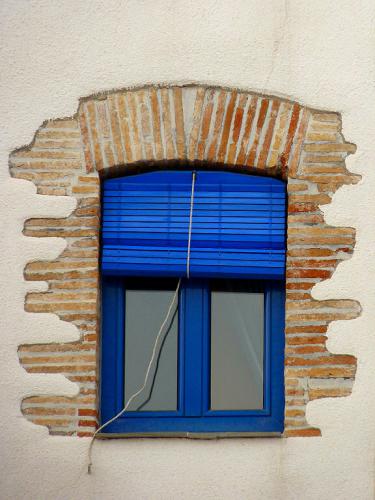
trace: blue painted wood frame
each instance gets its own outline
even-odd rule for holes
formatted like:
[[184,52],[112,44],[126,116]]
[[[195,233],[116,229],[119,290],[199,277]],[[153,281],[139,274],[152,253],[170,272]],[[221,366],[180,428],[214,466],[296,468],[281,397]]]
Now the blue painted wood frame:
[[[178,410],[165,412],[128,412],[105,428],[104,432],[118,434],[202,432],[206,433],[235,432],[282,432],[284,425],[284,322],[285,294],[283,281],[264,281],[262,287],[265,293],[264,398],[264,407],[260,410],[236,411],[209,411],[210,378],[210,328],[209,324],[210,310],[210,293],[208,280],[193,279],[182,282],[179,300],[179,330]],[[103,310],[102,341],[101,396],[101,423],[106,422],[124,407],[124,327],[126,278],[104,276],[102,283]]]

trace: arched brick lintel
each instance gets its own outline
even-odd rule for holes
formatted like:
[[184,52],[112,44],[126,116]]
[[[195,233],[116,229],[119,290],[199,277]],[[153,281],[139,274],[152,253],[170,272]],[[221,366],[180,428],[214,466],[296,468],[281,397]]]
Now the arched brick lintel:
[[52,434],[90,436],[97,423],[97,349],[99,336],[98,297],[98,248],[100,224],[100,178],[156,168],[214,167],[283,178],[288,184],[288,249],[286,277],[285,436],[320,436],[320,429],[310,428],[305,415],[307,402],[317,398],[350,395],[356,369],[356,359],[349,355],[331,354],[326,347],[326,332],[330,321],[356,318],[360,312],[360,305],[354,300],[314,300],[310,292],[315,284],[330,277],[339,263],[351,255],[355,242],[355,232],[352,228],[327,226],[319,206],[331,202],[332,195],[340,186],[357,182],[359,177],[350,173],[345,166],[345,156],[355,151],[355,146],[345,141],[341,132],[341,116],[337,113],[314,110],[288,100],[237,90],[190,85],[186,86],[154,87],[114,91],[82,99],[74,117],[46,121],[38,130],[32,143],[11,153],[10,168],[12,176],[33,181],[39,194],[75,196],[78,207],[65,219],[30,219],[25,222],[24,235],[38,237],[56,236],[65,238],[68,246],[55,261],[30,262],[25,268],[25,279],[46,281],[49,285],[47,292],[33,292],[26,295],[25,310],[31,312],[53,312],[63,320],[76,324],[82,339],[77,343],[26,344],[19,347],[20,362],[29,373],[61,373],[79,385],[79,395],[73,398],[39,395],[25,398],[22,403],[23,414],[34,423],[47,426]]
[[[340,133],[340,118],[338,114],[316,112],[297,103],[279,98],[234,90],[198,86],[174,87],[152,87],[114,92],[83,100],[79,107],[79,118],[87,171],[97,171],[106,174],[123,165],[168,161],[196,163],[219,164],[261,170],[266,175],[272,171],[286,178],[296,176],[301,157],[305,152],[309,162],[328,153],[337,153],[341,162],[349,152],[353,152],[355,148],[352,144],[345,143]],[[308,145],[316,142],[323,144],[319,147]],[[310,125],[310,138],[306,137]]]

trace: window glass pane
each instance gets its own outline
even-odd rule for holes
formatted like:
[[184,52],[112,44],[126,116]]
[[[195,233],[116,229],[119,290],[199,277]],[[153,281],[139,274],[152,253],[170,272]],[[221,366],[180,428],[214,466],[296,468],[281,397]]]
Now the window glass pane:
[[[151,357],[156,337],[165,318],[174,294],[174,290],[156,290],[126,289],[125,299],[125,402],[142,387]],[[164,342],[159,342],[154,361],[151,367],[148,383],[140,395],[134,399],[129,407],[128,411],[160,411],[177,410],[177,361],[178,339],[178,310],[163,330],[167,332]]]
[[229,281],[224,281],[219,285],[215,285],[211,292],[211,410],[246,410],[263,408],[263,376],[264,336],[264,296],[263,292],[253,290],[245,283],[239,284]]

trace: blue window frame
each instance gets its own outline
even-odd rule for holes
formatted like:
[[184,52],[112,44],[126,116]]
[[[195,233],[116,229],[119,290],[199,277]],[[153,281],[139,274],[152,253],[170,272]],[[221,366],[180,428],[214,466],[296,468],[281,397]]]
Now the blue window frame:
[[[175,411],[129,411],[105,428],[104,432],[120,434],[143,433],[184,433],[188,432],[213,433],[282,432],[284,413],[284,362],[284,336],[283,332],[284,318],[284,289],[283,282],[279,280],[271,281],[241,281],[241,285],[263,293],[265,298],[264,305],[263,403],[261,409],[245,410],[224,410],[214,411],[210,409],[210,326],[211,292],[216,285],[215,280],[192,279],[183,280],[180,291],[178,317],[178,403]],[[157,279],[151,282],[120,277],[103,277],[103,296],[102,379],[101,389],[102,393],[101,419],[104,423],[121,411],[125,404],[124,390],[125,370],[124,362],[126,333],[125,324],[126,307],[125,296],[127,288],[155,289],[168,287],[171,291],[176,284]],[[160,325],[155,325],[156,331]]]
[[[190,263],[190,279],[185,278],[187,267],[187,244],[192,183],[192,172],[174,172],[154,172],[104,181],[103,198],[102,263],[101,424],[106,423],[121,411],[131,395],[142,385],[141,351],[143,347],[143,311],[153,318],[151,331],[156,335],[166,311],[166,302],[161,316],[155,316],[154,304],[159,302],[164,292],[172,294],[181,278],[177,310],[165,340],[169,347],[170,364],[164,370],[165,384],[160,383],[157,364],[148,398],[140,405],[132,407],[105,427],[102,432],[112,434],[259,433],[283,432],[284,406],[284,334],[285,212],[286,196],[284,183],[275,179],[223,172],[197,172],[192,224]],[[238,311],[228,309],[226,291],[229,287],[236,298]],[[158,391],[167,393],[167,403],[158,406],[153,399]],[[226,335],[228,320],[237,338]],[[247,362],[243,365],[241,346],[243,351],[249,352]],[[253,399],[246,402],[246,383]],[[243,376],[245,364],[252,376]],[[147,294],[159,291],[151,301]],[[233,322],[243,322],[238,329]],[[133,381],[138,370],[138,382]]]

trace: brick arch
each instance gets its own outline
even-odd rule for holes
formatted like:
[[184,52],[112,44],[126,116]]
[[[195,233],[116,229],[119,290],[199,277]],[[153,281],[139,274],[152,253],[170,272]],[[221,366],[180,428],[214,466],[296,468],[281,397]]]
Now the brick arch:
[[350,355],[330,353],[326,347],[326,333],[330,321],[356,318],[360,312],[360,305],[354,300],[314,300],[311,294],[312,287],[320,281],[330,278],[339,262],[350,257],[356,241],[353,228],[328,226],[319,205],[330,203],[333,194],[340,186],[357,182],[359,178],[346,170],[345,157],[355,151],[355,146],[345,141],[341,132],[341,118],[338,113],[315,110],[292,101],[240,90],[194,85],[182,86],[153,86],[113,91],[82,99],[74,117],[46,121],[37,131],[32,144],[10,153],[10,171],[13,177],[34,181],[38,194],[75,196],[78,205],[69,217],[60,219],[44,218],[26,220],[24,235],[38,237],[56,236],[65,238],[68,246],[55,261],[30,262],[25,268],[25,279],[47,281],[48,291],[27,293],[24,310],[31,312],[51,312],[76,325],[81,335],[80,341],[71,343],[54,343],[52,331],[50,344],[26,344],[19,347],[20,362],[29,373],[60,373],[79,385],[79,395],[72,398],[38,395],[25,398],[22,403],[23,414],[34,423],[47,426],[52,434],[90,436],[97,425],[97,346],[100,333],[98,326],[98,247],[100,223],[100,178],[159,168],[217,168],[280,177],[288,182],[288,212],[285,386],[286,390],[285,436],[320,436],[320,430],[309,426],[305,416],[307,402],[317,398],[349,395],[356,371],[356,359]]
[[[115,92],[83,100],[79,108],[79,119],[82,135],[87,172],[97,171],[105,175],[123,164],[128,167],[141,163],[169,162],[202,164],[206,163],[261,170],[289,169],[292,174],[296,172],[310,114],[309,110],[299,104],[273,97],[263,96],[252,93],[218,88],[189,86],[185,87],[153,87]],[[346,145],[345,151],[350,150],[351,145]]]

